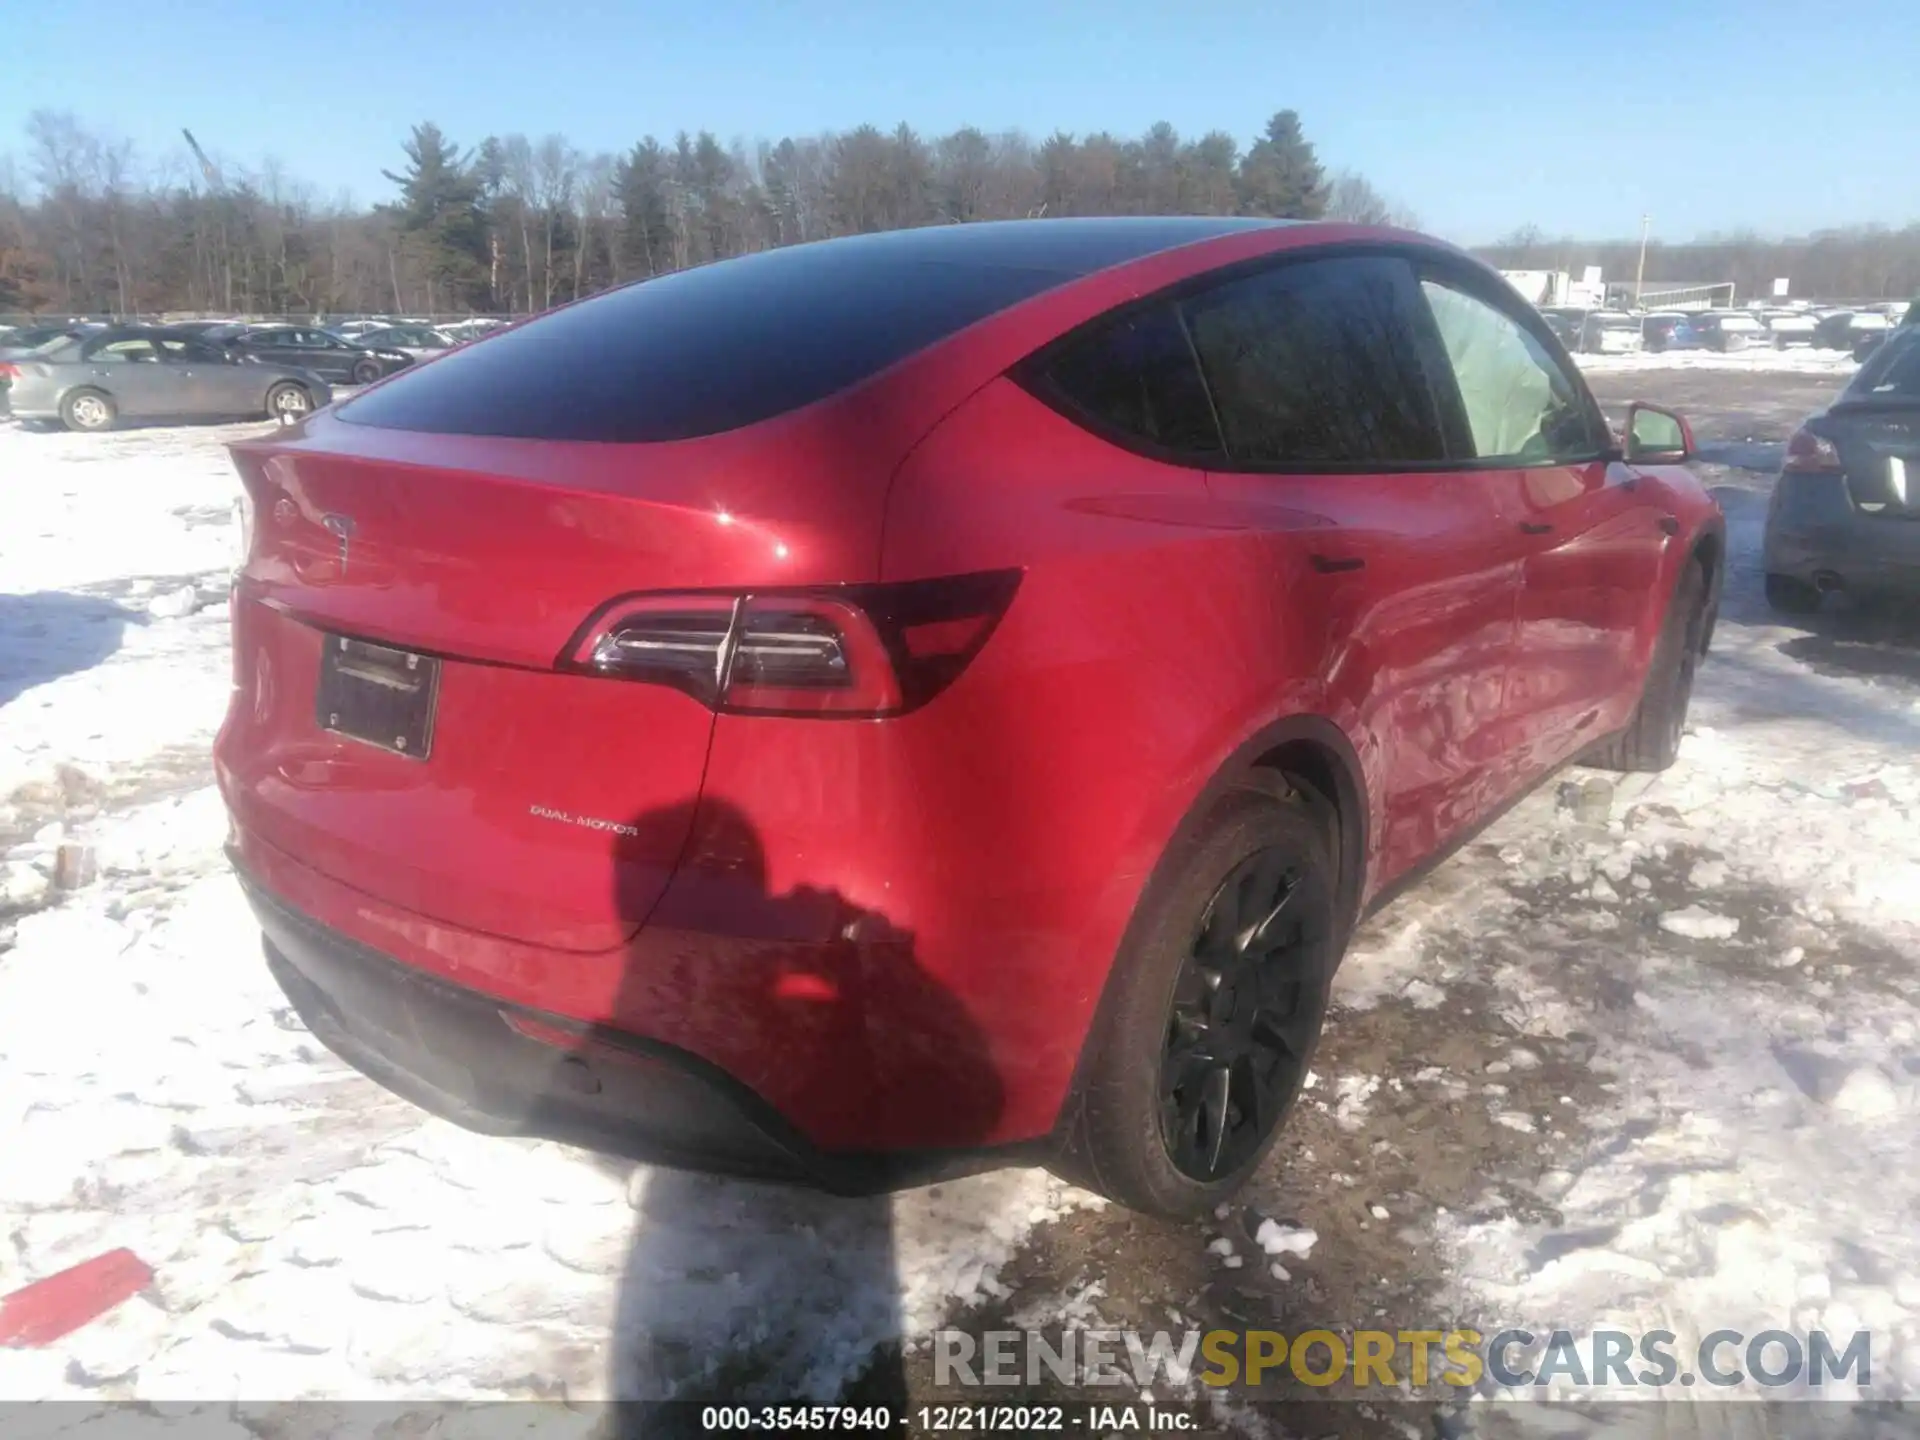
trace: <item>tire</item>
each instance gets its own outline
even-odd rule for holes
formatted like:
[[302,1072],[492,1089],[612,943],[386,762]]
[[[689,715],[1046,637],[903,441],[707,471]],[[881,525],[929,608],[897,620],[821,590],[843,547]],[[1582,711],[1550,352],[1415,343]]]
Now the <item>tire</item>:
[[352,382],[359,385],[369,385],[380,379],[382,374],[382,368],[377,361],[370,360],[361,360],[353,366],[351,373]]
[[60,412],[62,421],[70,431],[97,432],[111,430],[117,418],[117,410],[111,398],[101,391],[90,389],[72,391],[61,400]]
[[268,417],[285,421],[302,419],[313,411],[313,398],[307,388],[295,382],[288,381],[275,384],[267,391],[265,400]]
[[1626,728],[1585,760],[1592,767],[1628,772],[1655,772],[1667,770],[1677,758],[1698,665],[1704,651],[1708,606],[1706,572],[1698,561],[1690,561],[1674,592],[1649,667],[1642,695]]
[[1236,789],[1225,796],[1200,829],[1179,840],[1158,868],[1120,948],[1085,1052],[1075,1108],[1058,1163],[1063,1172],[1133,1209],[1170,1218],[1203,1217],[1240,1187],[1268,1153],[1301,1089],[1322,1027],[1331,980],[1341,947],[1337,875],[1322,828],[1302,798],[1277,789]]
[[1765,596],[1769,606],[1776,611],[1785,614],[1800,616],[1813,614],[1820,609],[1823,598],[1820,591],[1812,584],[1784,574],[1767,574],[1764,583]]

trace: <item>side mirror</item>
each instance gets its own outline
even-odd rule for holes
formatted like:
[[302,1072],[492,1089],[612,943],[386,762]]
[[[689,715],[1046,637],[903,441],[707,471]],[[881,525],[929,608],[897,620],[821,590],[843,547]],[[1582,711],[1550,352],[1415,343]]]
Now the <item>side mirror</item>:
[[1685,419],[1675,411],[1637,401],[1629,405],[1626,417],[1625,460],[1630,464],[1680,464],[1693,457],[1696,451],[1691,429]]

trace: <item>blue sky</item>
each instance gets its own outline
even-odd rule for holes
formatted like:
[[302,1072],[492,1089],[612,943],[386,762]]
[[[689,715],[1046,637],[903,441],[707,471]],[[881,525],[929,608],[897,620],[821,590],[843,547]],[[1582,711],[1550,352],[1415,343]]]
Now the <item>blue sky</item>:
[[708,128],[730,141],[905,120],[927,135],[955,128],[1138,132],[1164,118],[1186,135],[1222,127],[1248,142],[1276,108],[1295,107],[1325,164],[1357,168],[1443,236],[1473,244],[1531,222],[1550,233],[1632,236],[1647,212],[1660,238],[1747,227],[1775,235],[1846,223],[1920,220],[1920,0],[1384,0],[1292,5],[1280,0],[963,0],[547,0],[346,0],[306,7],[177,0],[114,8],[19,0],[0,27],[0,148],[30,175],[23,123],[34,108],[62,108],[133,139],[150,162],[175,151],[183,124],[221,157],[254,166],[267,156],[323,192],[380,200],[410,123],[430,118],[468,145],[490,132],[562,133],[586,150],[623,150],[642,135]]

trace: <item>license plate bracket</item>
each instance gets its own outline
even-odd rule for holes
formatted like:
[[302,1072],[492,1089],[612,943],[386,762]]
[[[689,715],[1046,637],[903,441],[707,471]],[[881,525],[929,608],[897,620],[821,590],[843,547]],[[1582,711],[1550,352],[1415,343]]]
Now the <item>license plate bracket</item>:
[[324,640],[316,696],[316,720],[321,728],[413,760],[426,761],[431,753],[441,660],[433,657],[343,636],[327,635]]

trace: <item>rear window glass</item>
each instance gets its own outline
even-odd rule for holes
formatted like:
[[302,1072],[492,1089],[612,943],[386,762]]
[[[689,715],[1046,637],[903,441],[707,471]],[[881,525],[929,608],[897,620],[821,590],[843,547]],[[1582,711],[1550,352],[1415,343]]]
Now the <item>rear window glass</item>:
[[1920,400],[1920,330],[1907,329],[1889,339],[1865,362],[1846,392],[1850,399],[1881,399]]
[[983,318],[1094,270],[1220,232],[1235,222],[1179,217],[1126,223],[1066,221],[935,227],[774,250],[653,279],[556,311],[414,370],[341,407],[341,418],[356,423],[429,432],[615,442],[670,441],[717,433],[771,418],[834,394]]
[[1411,286],[1411,271],[1397,259],[1361,257],[1291,263],[1200,293],[1182,305],[1213,398],[1229,455],[1238,464],[1299,469],[1445,460],[1445,444],[1403,298]]
[[1102,323],[1076,338],[1047,363],[1037,378],[1037,389],[1063,401],[1098,428],[1106,428],[1167,451],[1203,460],[1220,453],[1220,436],[1198,367],[1179,319],[1170,306],[1164,304]]

